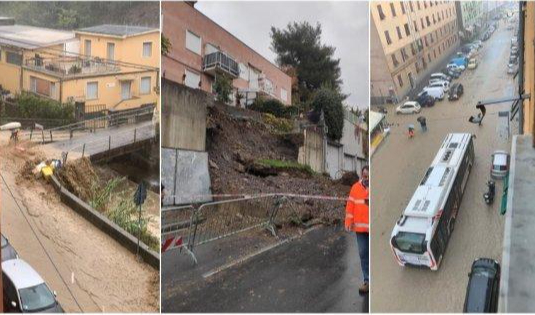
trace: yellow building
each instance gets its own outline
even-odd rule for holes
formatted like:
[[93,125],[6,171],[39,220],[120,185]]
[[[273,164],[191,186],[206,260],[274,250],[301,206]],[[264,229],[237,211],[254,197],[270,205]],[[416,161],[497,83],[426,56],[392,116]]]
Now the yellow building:
[[[533,26],[535,22],[535,2],[523,2],[520,21],[523,33],[523,38],[519,39],[520,43],[519,49],[523,56],[524,65],[522,69],[520,69],[520,83],[523,87],[524,94],[530,94],[531,97],[523,101],[523,107],[520,113],[521,123],[521,133],[535,135],[535,56],[534,52],[535,46],[535,29]],[[535,148],[535,139],[533,143]]]
[[371,104],[380,104],[400,101],[412,91],[417,91],[431,73],[441,71],[439,67],[459,48],[458,28],[455,1],[372,1],[370,5],[370,53],[371,75]]
[[0,84],[2,89],[14,94],[29,92],[65,103],[69,102],[78,103],[87,113],[99,110],[117,111],[151,105],[159,106],[159,78],[160,38],[158,29],[130,26],[105,25],[88,28],[73,32],[68,32],[17,25],[0,26]]

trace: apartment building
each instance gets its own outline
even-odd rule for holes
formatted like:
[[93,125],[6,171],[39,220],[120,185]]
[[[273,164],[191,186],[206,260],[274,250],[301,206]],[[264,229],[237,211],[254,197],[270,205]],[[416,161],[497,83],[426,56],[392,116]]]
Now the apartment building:
[[377,1],[370,3],[371,20],[370,27],[371,91],[371,104],[383,104],[387,102],[397,103],[410,93],[416,92],[425,82],[430,73],[440,70],[459,46],[457,18],[455,2],[449,1]]
[[[255,51],[195,8],[195,2],[162,2],[162,8],[163,34],[170,40],[172,47],[167,56],[162,56],[163,77],[172,81],[194,88],[199,88],[209,93],[213,92],[213,85],[217,76],[224,75],[232,79],[233,91],[231,98],[231,105],[242,106],[249,104],[257,97],[273,98],[291,106],[291,78],[278,67]],[[244,27],[248,26],[245,19]]]
[[160,38],[158,29],[142,27],[103,25],[75,31],[63,31],[19,25],[13,23],[0,26],[0,85],[2,90],[14,95],[24,92],[32,93],[64,103],[73,102],[84,111],[106,110],[111,111],[130,109],[146,105],[159,105],[159,74]]

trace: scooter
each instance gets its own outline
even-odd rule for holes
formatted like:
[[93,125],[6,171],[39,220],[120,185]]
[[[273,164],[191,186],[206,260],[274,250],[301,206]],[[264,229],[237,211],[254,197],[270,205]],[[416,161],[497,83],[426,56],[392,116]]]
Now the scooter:
[[495,195],[495,182],[491,180],[490,179],[487,183],[488,190],[483,196],[486,204],[489,205],[493,203]]

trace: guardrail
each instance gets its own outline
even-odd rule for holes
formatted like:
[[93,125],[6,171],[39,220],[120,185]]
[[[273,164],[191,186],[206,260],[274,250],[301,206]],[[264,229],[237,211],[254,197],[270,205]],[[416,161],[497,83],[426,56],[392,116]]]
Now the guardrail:
[[194,263],[198,262],[195,252],[197,247],[255,229],[267,229],[275,238],[279,238],[278,228],[287,225],[292,225],[306,227],[313,224],[342,222],[345,215],[345,206],[347,199],[343,198],[324,196],[310,196],[290,194],[262,194],[254,196],[245,196],[241,198],[217,201],[195,206],[191,205],[178,207],[171,207],[162,209],[162,253],[175,249],[185,250],[191,257]]
[[75,133],[84,134],[94,132],[98,129],[103,129],[152,120],[155,108],[152,106],[148,106],[143,108],[104,115],[104,116],[78,122],[54,128],[40,130],[35,127],[28,131],[22,132],[19,135],[19,139],[23,140],[24,139],[39,142],[43,144],[58,141],[71,140],[75,135]]

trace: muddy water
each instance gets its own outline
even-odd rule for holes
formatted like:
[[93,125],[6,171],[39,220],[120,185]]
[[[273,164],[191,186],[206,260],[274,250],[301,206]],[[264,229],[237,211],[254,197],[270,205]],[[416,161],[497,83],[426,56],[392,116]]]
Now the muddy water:
[[[457,101],[441,101],[431,108],[424,108],[421,114],[427,118],[429,131],[424,134],[418,131],[413,139],[406,137],[406,126],[411,123],[416,124],[417,115],[395,116],[393,106],[388,107],[388,121],[393,123],[392,132],[372,158],[371,177],[372,181],[371,228],[371,290],[372,312],[462,312],[466,287],[471,264],[476,258],[487,257],[501,261],[504,219],[498,212],[502,194],[502,182],[497,183],[497,197],[491,208],[484,203],[482,195],[485,190],[485,182],[489,179],[490,155],[494,150],[503,149],[510,151],[510,141],[503,128],[504,122],[496,113],[509,109],[510,104],[489,106],[482,127],[467,122],[469,116],[477,114],[476,103],[480,100],[510,96],[514,89],[512,78],[506,73],[512,32],[501,28],[486,42],[480,52],[478,69],[466,71],[457,81],[465,86],[465,94]],[[410,268],[401,268],[395,261],[389,246],[390,235],[396,221],[408,202],[446,135],[451,132],[467,132],[475,134],[475,163],[461,205],[455,228],[440,268],[437,272]]]

